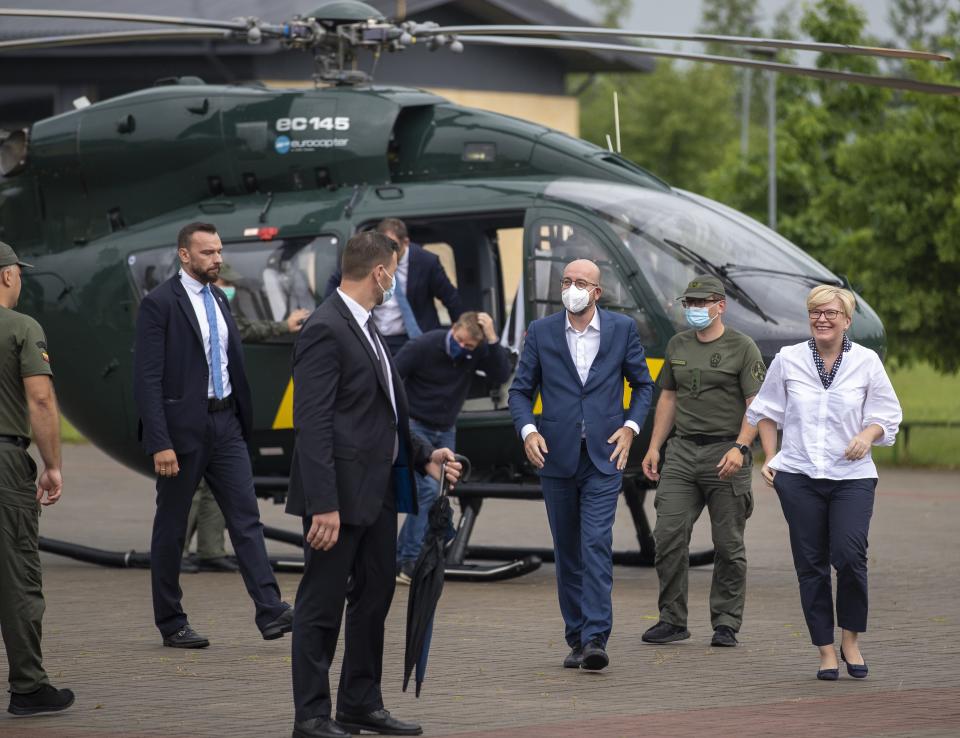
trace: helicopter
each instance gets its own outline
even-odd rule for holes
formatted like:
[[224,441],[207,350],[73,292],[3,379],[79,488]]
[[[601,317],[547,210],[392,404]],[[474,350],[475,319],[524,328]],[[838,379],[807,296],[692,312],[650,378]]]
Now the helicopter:
[[[464,304],[492,315],[507,345],[518,351],[527,322],[561,309],[560,280],[565,263],[585,257],[599,264],[604,291],[599,305],[634,318],[656,378],[668,340],[684,326],[678,295],[697,274],[717,275],[727,287],[726,323],[754,338],[768,362],[782,346],[806,338],[803,298],[813,284],[850,285],[773,230],[715,201],[674,187],[615,152],[530,122],[454,104],[428,91],[376,84],[357,64],[360,54],[415,53],[415,47],[468,55],[471,45],[611,51],[739,66],[837,81],[956,96],[960,87],[751,59],[644,48],[622,39],[640,37],[939,61],[949,58],[928,52],[797,41],[550,26],[445,25],[392,20],[362,1],[337,0],[275,25],[250,17],[230,21],[81,11],[0,9],[0,17],[65,18],[150,24],[148,29],[0,41],[0,51],[73,45],[170,40],[274,42],[314,55],[314,89],[274,89],[255,84],[209,85],[196,77],[181,77],[35,122],[27,129],[5,132],[0,147],[0,236],[35,266],[24,282],[20,308],[41,322],[59,365],[56,386],[65,415],[90,441],[121,463],[149,475],[153,467],[139,444],[131,387],[136,310],[143,296],[179,269],[173,240],[180,226],[191,221],[212,221],[222,237],[225,260],[238,275],[236,307],[251,319],[283,320],[292,310],[317,306],[348,238],[386,218],[402,218],[413,241],[444,248]],[[538,498],[506,405],[506,388],[477,377],[457,426],[457,450],[472,461],[474,480],[458,489],[464,517],[449,557],[464,578],[496,578],[530,571],[553,552],[471,547],[469,541],[483,498]],[[250,446],[258,495],[280,499],[285,492],[294,440],[290,359],[293,336],[246,343],[246,367],[254,397],[254,425]],[[652,563],[653,543],[643,506],[646,487],[639,466],[651,428],[649,420],[626,466],[624,492],[638,533],[639,551],[617,554],[622,563]],[[850,337],[884,353],[883,323],[860,297]],[[522,276],[516,285],[505,282],[506,249],[515,242],[522,248]],[[497,558],[514,558],[507,567],[467,568],[465,557]],[[299,544],[300,536],[273,531],[273,537]],[[609,36],[620,43],[582,39]]]

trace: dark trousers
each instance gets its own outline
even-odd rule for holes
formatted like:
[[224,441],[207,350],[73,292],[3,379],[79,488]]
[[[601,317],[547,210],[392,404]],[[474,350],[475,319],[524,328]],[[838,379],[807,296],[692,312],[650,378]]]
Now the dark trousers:
[[843,480],[814,479],[801,474],[777,472],[774,483],[789,528],[791,545],[800,590],[801,604],[813,645],[824,646],[834,643],[834,613],[830,564],[837,571],[836,621],[841,628],[859,633],[866,631],[868,607],[867,578],[867,537],[872,514],[877,480],[868,478]]
[[[385,622],[395,590],[395,546],[398,521],[391,489],[379,516],[371,526],[341,525],[338,542],[328,552],[305,547],[305,569],[297,594],[292,649],[292,671],[296,721],[330,716],[332,703],[329,680],[329,670],[334,657],[346,600],[346,619],[343,660],[337,698],[337,710],[351,714],[365,714],[383,707],[381,684]],[[311,517],[303,520],[305,534],[310,529]]]
[[565,639],[571,647],[597,639],[605,646],[612,629],[612,588],[613,584],[612,531],[622,479],[622,474],[606,475],[596,468],[582,444],[577,472],[572,478],[541,477],[541,485],[554,545],[559,604],[565,625]]
[[159,477],[157,481],[157,508],[154,520],[151,548],[151,573],[155,622],[163,637],[175,633],[188,622],[181,605],[182,591],[179,585],[180,563],[184,545],[188,516],[194,494],[201,478],[206,480],[224,516],[245,585],[256,609],[255,622],[261,630],[289,607],[281,601],[279,589],[268,559],[254,488],[251,463],[235,411],[227,410],[207,415],[205,443],[195,452],[177,455],[180,471],[176,477]]

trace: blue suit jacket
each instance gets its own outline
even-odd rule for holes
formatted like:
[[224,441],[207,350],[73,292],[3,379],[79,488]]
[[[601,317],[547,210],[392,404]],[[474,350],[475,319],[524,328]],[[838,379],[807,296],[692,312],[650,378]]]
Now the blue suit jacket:
[[[140,418],[139,435],[148,454],[171,448],[179,454],[194,451],[202,445],[206,428],[209,372],[199,324],[195,311],[178,273],[143,297],[137,316],[134,362],[134,395]],[[249,385],[245,373],[241,338],[224,293],[214,285],[210,287],[228,327],[227,346],[228,368],[232,389],[244,438],[248,438],[252,423],[252,403]]]
[[[461,299],[457,290],[449,280],[438,257],[418,244],[409,243],[409,260],[405,293],[419,327],[423,333],[441,327],[434,302],[435,297],[447,308],[451,321],[455,322],[463,312]],[[342,276],[339,268],[328,281],[324,299],[330,296],[340,284]]]
[[[544,437],[548,450],[540,475],[548,477],[573,477],[579,463],[582,421],[586,424],[587,449],[594,465],[604,474],[617,474],[616,464],[608,459],[614,447],[606,441],[627,420],[632,420],[642,428],[650,405],[653,388],[636,325],[630,317],[599,309],[601,340],[598,354],[592,365],[585,384],[581,382],[566,341],[565,310],[532,322],[528,328],[516,374],[509,392],[509,406],[518,434],[525,425],[533,423]],[[632,392],[629,410],[623,411],[623,378],[629,382]],[[533,414],[533,406],[538,390],[542,398],[542,414],[538,424]]]

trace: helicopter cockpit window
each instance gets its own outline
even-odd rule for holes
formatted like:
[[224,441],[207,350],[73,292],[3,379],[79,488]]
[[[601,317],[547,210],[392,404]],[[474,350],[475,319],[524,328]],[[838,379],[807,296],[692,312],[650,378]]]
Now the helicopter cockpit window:
[[610,256],[593,234],[580,226],[556,219],[544,219],[535,224],[533,262],[535,318],[540,318],[563,309],[561,298],[561,282],[566,264],[576,259],[589,259],[599,265],[603,290],[599,303],[602,308],[628,314],[636,320],[642,342],[649,344],[656,343],[656,332],[649,316],[632,296]]
[[716,202],[685,192],[662,192],[624,185],[576,180],[561,180],[548,186],[546,196],[579,205],[605,220],[637,260],[640,273],[644,276],[664,312],[678,328],[686,328],[679,298],[688,282],[700,274],[718,274],[726,283],[728,312],[736,316],[738,328],[749,331],[775,322],[781,326],[792,325],[802,334],[806,332],[803,297],[817,283],[839,283],[838,278],[794,245],[763,225]]
[[[337,248],[338,238],[331,236],[319,236],[268,241],[226,242],[223,251],[224,262],[218,284],[226,289],[231,301],[231,308],[241,327],[252,322],[284,322],[293,311],[300,309],[314,310],[319,301],[317,297],[338,264]],[[128,265],[140,298],[180,270],[175,248],[163,247],[133,254],[128,259]],[[282,335],[269,340],[292,340],[292,335]],[[245,340],[258,340],[250,335]]]

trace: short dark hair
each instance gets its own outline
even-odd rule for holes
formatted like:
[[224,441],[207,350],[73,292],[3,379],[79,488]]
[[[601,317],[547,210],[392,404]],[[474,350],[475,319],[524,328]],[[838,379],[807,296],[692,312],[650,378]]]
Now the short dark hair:
[[380,221],[376,227],[376,232],[383,234],[389,232],[393,233],[402,241],[408,239],[408,232],[405,224],[402,220],[395,218],[387,218]]
[[217,229],[213,224],[201,222],[192,222],[183,227],[178,233],[177,242],[177,247],[189,250],[193,234],[197,232],[202,232],[215,235],[217,234]]
[[372,231],[365,231],[354,235],[348,242],[341,257],[341,269],[342,277],[351,280],[360,280],[364,278],[379,264],[385,264],[389,262],[392,255],[399,251],[399,246],[390,238],[378,232]]

